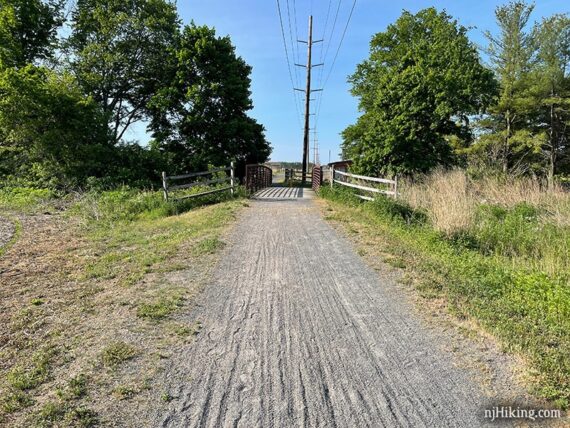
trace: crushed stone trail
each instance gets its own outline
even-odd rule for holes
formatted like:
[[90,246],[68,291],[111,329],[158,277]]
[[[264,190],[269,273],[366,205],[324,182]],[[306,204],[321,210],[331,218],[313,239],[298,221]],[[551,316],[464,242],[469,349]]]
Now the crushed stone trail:
[[253,202],[236,227],[212,280],[198,300],[192,316],[202,322],[202,330],[182,354],[174,358],[164,375],[169,385],[170,404],[149,415],[151,426],[176,427],[474,427],[483,425],[478,416],[484,398],[475,382],[465,370],[454,366],[452,358],[441,350],[442,346],[404,300],[391,279],[384,280],[361,260],[350,244],[326,223],[311,200],[293,194],[290,200],[261,199]]

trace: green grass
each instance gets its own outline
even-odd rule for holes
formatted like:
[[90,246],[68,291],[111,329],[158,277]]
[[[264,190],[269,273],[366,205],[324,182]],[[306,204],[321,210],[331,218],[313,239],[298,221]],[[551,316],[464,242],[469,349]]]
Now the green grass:
[[[3,413],[8,414],[16,412],[32,405],[34,401],[29,394],[23,391],[17,390],[11,390],[5,394],[0,400],[0,407]],[[0,420],[1,423],[1,417]]]
[[70,379],[70,380],[65,388],[56,390],[56,394],[60,399],[68,401],[68,400],[77,399],[84,397],[87,393],[87,379],[84,374],[80,374]]
[[73,403],[62,401],[53,401],[44,404],[40,410],[34,414],[29,423],[30,427],[44,428],[67,427],[88,428],[96,426],[100,423],[95,412],[85,407],[78,406]]
[[183,298],[178,295],[173,295],[175,296],[160,297],[157,302],[149,303],[143,303],[138,306],[137,311],[137,315],[138,317],[156,321],[166,318],[183,305]]
[[57,195],[53,190],[47,189],[41,189],[29,187],[20,187],[4,186],[0,188],[0,210],[32,211],[40,207],[45,205],[54,199]]
[[127,343],[120,341],[110,344],[104,348],[101,354],[101,360],[104,365],[108,367],[114,368],[127,361],[133,359],[137,355],[138,351],[135,347]]
[[25,391],[33,389],[45,382],[49,377],[51,364],[56,353],[55,349],[49,348],[50,349],[40,351],[34,354],[29,364],[15,367],[9,372],[6,379],[9,386],[16,390]]
[[[133,193],[126,191],[106,192],[96,200],[82,201],[74,209],[87,220],[89,238],[94,241],[98,249],[96,256],[88,263],[85,273],[85,279],[92,280],[116,279],[121,286],[134,286],[148,273],[184,268],[183,264],[172,261],[182,245],[188,246],[191,255],[197,256],[214,253],[224,245],[219,236],[224,227],[235,217],[235,213],[241,204],[241,199],[228,199],[229,195],[217,197],[224,203],[210,204],[217,200],[210,198],[200,202],[206,206],[196,206],[200,201],[192,201],[185,205],[165,203],[159,193]],[[179,215],[175,215],[177,211],[182,211]]]
[[98,425],[98,418],[95,412],[80,405],[78,400],[84,398],[87,394],[87,377],[83,374],[79,374],[69,380],[65,387],[56,390],[57,399],[46,402],[38,411],[34,412],[32,416],[29,420],[29,426],[41,428],[62,427],[83,427],[88,428]]
[[57,352],[54,348],[49,347],[41,350],[32,355],[28,361],[13,368],[8,372],[4,381],[6,388],[6,392],[0,399],[0,408],[4,414],[8,414],[16,412],[33,405],[35,401],[31,396],[30,392],[44,383],[49,380],[51,375],[50,370]]
[[213,254],[217,252],[217,251],[225,246],[225,243],[217,237],[207,237],[207,238],[200,240],[197,244],[193,249],[193,255],[198,256],[208,254]]
[[[415,212],[403,203],[385,197],[369,203],[362,203],[351,192],[323,187],[319,195],[333,202],[334,213],[327,216],[348,224],[358,224],[370,234],[381,238],[382,248],[423,279],[421,287],[427,293],[445,294],[453,312],[461,316],[471,316],[501,340],[506,350],[524,355],[536,373],[536,393],[566,408],[570,401],[570,300],[569,274],[563,265],[558,267],[554,276],[536,268],[541,265],[538,261],[543,255],[537,249],[543,230],[537,227],[537,209],[521,205],[510,210],[481,206],[476,228],[460,236],[448,237],[434,230],[427,221],[425,213]],[[566,230],[559,228],[547,231],[555,244],[568,238]]]
[[[228,192],[221,192],[189,199],[165,202],[161,191],[143,191],[125,187],[116,190],[97,192],[89,192],[83,195],[77,204],[71,208],[70,213],[82,216],[88,221],[94,220],[98,223],[111,224],[123,221],[132,221],[144,219],[157,219],[177,215],[204,206],[242,197],[245,193],[244,188],[238,188],[234,197]],[[183,190],[177,197],[186,196],[203,192],[206,188],[198,186],[190,189]]]

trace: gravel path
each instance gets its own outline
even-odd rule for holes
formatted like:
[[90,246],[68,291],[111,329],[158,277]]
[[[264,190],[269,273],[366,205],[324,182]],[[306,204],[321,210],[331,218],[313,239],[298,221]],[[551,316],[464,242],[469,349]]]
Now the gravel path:
[[228,246],[213,281],[198,300],[198,305],[192,315],[202,322],[202,330],[193,343],[174,360],[164,375],[172,402],[150,416],[150,426],[185,427],[475,427],[482,425],[479,415],[485,398],[467,370],[455,367],[451,356],[443,352],[441,335],[437,336],[419,319],[391,279],[379,280],[378,274],[366,266],[348,242],[323,221],[311,199],[272,200],[265,199],[252,202],[233,234],[233,244]]
[[0,248],[4,247],[12,238],[15,232],[15,226],[12,222],[5,218],[0,216]]

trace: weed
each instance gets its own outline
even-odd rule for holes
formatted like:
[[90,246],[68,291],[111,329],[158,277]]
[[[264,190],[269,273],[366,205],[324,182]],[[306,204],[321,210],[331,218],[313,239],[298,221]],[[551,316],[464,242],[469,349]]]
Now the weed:
[[31,425],[40,428],[48,428],[64,426],[83,428],[90,428],[98,425],[99,421],[95,412],[90,409],[83,407],[77,407],[69,403],[60,401],[56,402],[48,402],[33,416]]
[[116,387],[113,391],[114,394],[118,399],[123,400],[129,399],[135,396],[135,395],[137,391],[133,388],[134,387],[121,385],[121,386]]
[[171,314],[183,304],[183,299],[181,296],[169,297],[171,298],[161,297],[157,302],[140,304],[137,310],[137,315],[138,317],[156,321],[161,320],[167,317]]
[[197,256],[216,253],[214,252],[224,247],[225,243],[216,237],[211,238],[206,238],[198,242],[198,243],[193,249],[193,256]]
[[180,337],[185,338],[190,336],[193,335],[195,330],[190,326],[183,324],[178,323],[174,323],[169,326],[171,331],[176,335]]
[[66,415],[65,420],[71,426],[75,426],[79,428],[89,428],[99,425],[99,420],[97,414],[93,410],[83,407],[74,407],[68,411]]
[[131,345],[124,342],[118,341],[120,342],[115,342],[105,347],[101,354],[101,358],[104,365],[110,367],[116,367],[120,364],[133,358],[137,355],[137,350]]
[[1,398],[0,403],[0,407],[2,410],[2,412],[7,414],[15,412],[30,406],[34,403],[33,399],[26,392],[19,390],[13,390],[8,392]]
[[87,392],[87,379],[84,374],[80,374],[71,379],[68,383],[66,389],[59,389],[56,393],[60,399],[65,400],[79,399],[85,396]]
[[39,306],[43,304],[44,304],[44,300],[40,298],[35,298],[31,300],[31,304],[35,306]]
[[50,362],[56,352],[53,348],[40,351],[33,356],[29,365],[16,367],[9,372],[7,376],[7,383],[13,388],[17,390],[24,391],[32,389],[38,386],[47,380],[49,375]]
[[66,409],[64,404],[60,402],[47,402],[36,415],[34,419],[35,425],[39,428],[50,427],[54,427],[59,422],[63,420],[66,414]]
[[161,396],[161,400],[166,403],[172,401],[173,397],[169,394],[165,392]]
[[384,259],[384,262],[388,264],[393,267],[397,268],[402,269],[406,268],[406,262],[402,258],[396,257],[388,257]]

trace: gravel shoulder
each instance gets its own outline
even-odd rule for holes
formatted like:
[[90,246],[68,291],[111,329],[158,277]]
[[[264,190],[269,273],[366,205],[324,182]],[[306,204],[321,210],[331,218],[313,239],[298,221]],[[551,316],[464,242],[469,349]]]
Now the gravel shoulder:
[[350,243],[323,220],[312,200],[294,199],[289,201],[254,200],[235,229],[214,276],[188,317],[201,323],[201,331],[193,343],[181,347],[164,372],[166,403],[141,415],[147,426],[178,427],[262,426],[267,427],[303,426],[312,427],[359,426],[470,427],[483,426],[482,409],[496,398],[481,384],[479,369],[462,366],[455,356],[445,351],[451,338],[425,322],[402,292],[394,276],[380,275],[365,263]]

